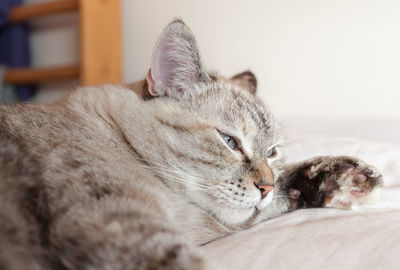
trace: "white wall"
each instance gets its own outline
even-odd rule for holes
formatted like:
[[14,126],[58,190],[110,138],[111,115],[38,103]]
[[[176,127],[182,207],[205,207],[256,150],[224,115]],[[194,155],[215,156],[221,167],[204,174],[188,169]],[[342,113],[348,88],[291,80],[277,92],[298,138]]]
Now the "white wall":
[[[251,0],[244,1],[224,0],[191,0],[154,0],[150,1],[132,0],[122,0],[124,81],[131,82],[143,78],[149,65],[153,45],[164,26],[174,17],[181,17],[190,27],[197,37],[204,63],[210,68],[217,70],[226,75],[232,75],[245,69],[250,69],[257,75],[259,83],[259,94],[278,116],[283,117],[299,116],[304,117],[367,118],[400,118],[400,1],[396,0]],[[35,55],[42,53],[42,57],[33,57],[37,63],[42,63],[39,58],[46,57],[48,45],[36,40]],[[66,41],[58,37],[51,45],[70,52],[77,51],[74,47],[66,48]],[[79,36],[69,33],[71,41]],[[77,60],[68,55],[69,60]]]

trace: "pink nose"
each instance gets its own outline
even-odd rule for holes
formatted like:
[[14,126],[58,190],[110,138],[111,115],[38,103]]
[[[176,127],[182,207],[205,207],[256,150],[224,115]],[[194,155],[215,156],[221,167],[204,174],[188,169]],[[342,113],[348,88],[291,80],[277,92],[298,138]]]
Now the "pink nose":
[[256,187],[260,190],[262,198],[263,200],[268,194],[268,193],[274,189],[274,185],[269,185],[264,182],[257,182],[259,183],[254,183]]

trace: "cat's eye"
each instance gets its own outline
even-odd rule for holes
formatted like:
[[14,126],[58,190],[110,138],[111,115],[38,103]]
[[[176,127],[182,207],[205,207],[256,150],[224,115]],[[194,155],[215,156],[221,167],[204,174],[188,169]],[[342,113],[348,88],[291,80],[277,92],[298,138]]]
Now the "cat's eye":
[[218,132],[219,134],[228,146],[233,150],[238,150],[238,144],[235,138],[219,131]]
[[275,157],[277,155],[277,151],[276,146],[272,146],[274,147],[269,148],[266,155],[267,155],[268,158]]

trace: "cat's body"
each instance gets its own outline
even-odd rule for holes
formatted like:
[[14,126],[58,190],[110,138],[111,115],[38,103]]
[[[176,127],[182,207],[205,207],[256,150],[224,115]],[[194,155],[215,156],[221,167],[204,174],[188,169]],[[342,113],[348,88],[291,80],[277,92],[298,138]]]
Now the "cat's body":
[[[186,191],[187,185],[175,182],[175,178],[185,179],[177,173],[171,172],[172,184],[165,183],[162,175],[168,175],[165,160],[178,159],[181,164],[185,159],[202,159],[196,156],[183,156],[166,150],[157,143],[163,140],[163,136],[172,136],[190,131],[190,129],[205,128],[201,124],[185,126],[185,120],[171,115],[180,114],[177,102],[173,100],[154,99],[149,101],[143,101],[133,92],[121,86],[106,85],[101,87],[80,89],[65,99],[52,106],[28,106],[0,107],[1,120],[0,124],[1,138],[5,145],[14,144],[17,151],[33,160],[40,177],[26,172],[27,179],[35,182],[34,189],[42,189],[44,198],[31,198],[46,204],[37,208],[38,213],[30,212],[48,223],[44,232],[50,249],[69,250],[81,240],[80,251],[90,253],[90,249],[97,248],[108,237],[121,237],[126,241],[139,241],[135,243],[120,243],[127,246],[131,245],[136,246],[143,244],[140,239],[131,239],[126,227],[143,226],[131,231],[135,234],[155,233],[163,229],[180,232],[183,239],[189,239],[193,243],[201,244],[230,233],[248,224],[244,224],[255,214],[250,211],[239,222],[224,220],[223,212],[220,216],[214,216],[200,204],[195,204]],[[90,242],[85,235],[89,231],[94,238]],[[194,183],[192,189],[201,189],[203,185]],[[74,266],[79,260],[70,255]],[[19,192],[30,192],[30,189],[19,188]],[[191,160],[190,164],[197,167],[199,160],[195,163]],[[179,145],[174,145],[175,151],[180,151]],[[8,185],[1,190],[8,192]],[[218,164],[213,164],[213,168],[217,168]],[[26,204],[34,204],[31,200]],[[171,236],[167,233],[164,237]],[[173,104],[167,104],[170,100]]]
[[[248,86],[249,73],[234,77],[230,80],[206,73],[200,64],[196,46],[190,32],[182,22],[176,20],[166,28],[156,47],[152,68],[145,82],[139,82],[130,88],[117,85],[81,88],[54,105],[17,105],[10,107],[0,107],[0,203],[5,206],[0,209],[0,269],[164,269],[216,269],[195,249],[195,244],[202,244],[277,215],[289,209],[290,200],[286,189],[281,191],[278,179],[284,169],[281,155],[277,148],[281,142],[279,130],[271,115],[257,98],[243,90]],[[159,97],[147,100],[148,94]]]

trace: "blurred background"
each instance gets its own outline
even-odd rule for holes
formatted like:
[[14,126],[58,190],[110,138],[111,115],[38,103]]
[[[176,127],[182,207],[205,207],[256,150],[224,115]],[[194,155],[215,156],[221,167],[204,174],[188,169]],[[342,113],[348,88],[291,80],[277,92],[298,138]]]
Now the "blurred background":
[[[204,63],[207,67],[229,77],[248,68],[257,76],[259,85],[258,94],[278,117],[283,119],[298,118],[349,119],[386,121],[390,119],[400,119],[400,0],[249,0],[245,1],[225,0],[216,1],[160,0],[147,1],[131,0],[120,0],[120,16],[116,18],[121,24],[121,78],[123,82],[133,82],[144,78],[150,63],[153,46],[162,29],[175,17],[181,17],[196,35]],[[78,12],[73,11],[65,13],[29,20],[29,38],[31,54],[31,65],[35,67],[62,65],[72,65],[80,61],[81,54],[79,46],[80,32]],[[50,102],[66,92],[69,88],[79,86],[79,78],[60,82],[40,83],[38,92],[33,98],[34,102]],[[25,0],[27,5],[50,0]],[[101,1],[97,0],[80,0],[85,1]]]

